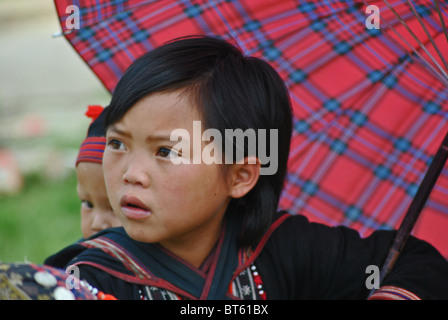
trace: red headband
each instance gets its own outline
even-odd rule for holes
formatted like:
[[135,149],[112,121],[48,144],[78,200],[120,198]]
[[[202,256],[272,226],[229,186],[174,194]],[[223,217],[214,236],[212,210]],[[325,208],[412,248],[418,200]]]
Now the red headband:
[[[76,162],[76,167],[79,162],[90,162],[102,164],[102,159],[106,143],[106,138],[103,136],[88,136],[81,144],[80,148]],[[90,127],[96,125],[95,121],[105,109],[101,106],[95,105],[89,105],[88,109],[85,113],[86,116],[92,119]]]
[[81,145],[79,153],[76,162],[76,166],[80,162],[90,162],[102,164],[102,159],[104,151],[106,144],[106,137],[87,137]]

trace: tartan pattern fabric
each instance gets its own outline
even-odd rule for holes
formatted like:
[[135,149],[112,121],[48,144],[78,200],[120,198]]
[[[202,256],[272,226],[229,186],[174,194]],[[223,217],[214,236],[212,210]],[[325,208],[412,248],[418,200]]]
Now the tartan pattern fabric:
[[[279,208],[306,215],[311,220],[331,225],[343,224],[356,229],[365,236],[375,229],[397,228],[448,128],[448,89],[431,71],[434,65],[422,62],[395,33],[401,34],[416,49],[418,44],[383,1],[353,1],[253,0],[175,1],[131,0],[127,1],[75,0],[55,0],[63,32],[74,48],[100,79],[108,90],[112,92],[119,78],[132,61],[144,53],[173,38],[194,34],[219,35],[232,40],[248,55],[261,57],[270,62],[283,78],[289,88],[293,105],[294,127],[287,180]],[[448,173],[445,167],[415,228],[414,234],[429,241],[448,258]],[[432,0],[413,0],[413,5],[446,57],[448,45]],[[390,5],[425,44],[430,44],[418,21],[405,0],[389,0]],[[366,29],[366,5],[376,5],[380,10],[380,29]],[[66,22],[72,16],[65,10],[71,4],[80,8],[80,30],[69,29]],[[446,22],[448,19],[448,3],[439,2]],[[418,49],[425,59],[428,54]]]

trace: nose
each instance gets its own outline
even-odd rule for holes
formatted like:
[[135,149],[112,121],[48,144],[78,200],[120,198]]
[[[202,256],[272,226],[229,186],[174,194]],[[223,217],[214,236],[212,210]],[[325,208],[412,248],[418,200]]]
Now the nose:
[[145,188],[149,186],[150,182],[150,176],[149,178],[147,163],[149,162],[145,159],[143,155],[136,154],[128,158],[127,165],[126,169],[123,175],[123,180],[125,184],[140,186]]
[[110,222],[108,217],[111,216],[109,213],[102,210],[96,210],[98,211],[94,213],[94,216],[91,223],[91,228],[94,232],[98,232],[105,229],[112,227],[112,223]]

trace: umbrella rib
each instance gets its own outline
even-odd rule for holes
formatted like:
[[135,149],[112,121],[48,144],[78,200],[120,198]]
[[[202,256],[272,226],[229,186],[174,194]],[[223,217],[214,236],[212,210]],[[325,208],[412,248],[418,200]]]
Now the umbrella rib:
[[[440,81],[447,86],[448,86],[448,78],[444,72],[440,73],[417,51],[391,26],[389,24],[389,26],[394,33],[409,47],[410,47],[415,54],[424,62],[424,65],[432,71],[435,77]],[[412,57],[411,54],[410,57]]]
[[434,0],[434,1],[436,5],[436,9],[438,13],[441,23],[444,33],[445,36],[447,40],[447,44],[448,42],[448,33],[446,25],[439,5],[439,1],[438,0]]
[[[448,86],[448,77],[444,77],[444,73],[440,73],[417,51],[399,34],[396,31],[392,26],[389,26],[394,33],[409,47],[413,50],[414,53],[424,62],[424,66],[425,66],[432,71],[435,77],[440,81],[447,86]],[[412,58],[411,54],[409,56]]]
[[[396,11],[390,4],[388,0],[384,0],[384,2],[388,7],[394,14],[402,25],[404,26],[409,33],[429,57],[432,61],[437,67],[444,76],[448,79],[448,75],[446,73],[443,69],[430,53],[428,51],[423,43],[418,38],[410,29],[407,25],[406,23]],[[404,43],[410,47],[415,54],[427,64],[430,65],[427,60],[422,57],[415,49],[415,48],[408,43],[390,24],[389,26],[393,31]]]
[[[448,79],[448,75],[439,64],[434,58],[428,51],[424,45],[409,28],[407,25],[400,16],[395,10],[389,3],[387,0],[383,0],[388,7],[394,14],[400,22],[408,31],[436,66],[442,74],[442,79],[444,79],[444,83],[447,84],[446,79]],[[431,66],[431,68],[435,72],[440,76],[439,72],[433,68],[429,62],[421,56],[413,46],[412,46],[397,32],[395,30],[390,24],[389,26],[393,31],[404,43],[410,47],[413,52],[429,66]]]
[[448,70],[448,65],[444,57],[441,53],[438,47],[435,43],[433,38],[430,34],[422,20],[420,16],[415,9],[414,5],[408,0],[407,1],[407,2],[423,29],[428,38],[431,42],[434,47],[434,48],[442,61],[446,69]]

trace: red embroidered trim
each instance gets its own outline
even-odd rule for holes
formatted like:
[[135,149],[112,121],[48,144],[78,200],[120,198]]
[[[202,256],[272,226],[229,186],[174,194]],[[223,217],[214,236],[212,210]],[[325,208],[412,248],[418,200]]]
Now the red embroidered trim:
[[114,296],[110,294],[106,294],[101,291],[99,291],[97,295],[98,299],[101,300],[116,300],[118,299],[114,297]]
[[255,265],[251,265],[253,266],[251,268],[254,281],[255,284],[258,291],[259,297],[260,295],[261,300],[267,300],[266,293],[264,290],[263,282],[261,277],[257,270],[256,269]]
[[393,286],[386,286],[379,288],[373,295],[369,297],[369,300],[421,300],[418,296],[411,292],[402,288]]

